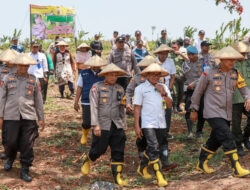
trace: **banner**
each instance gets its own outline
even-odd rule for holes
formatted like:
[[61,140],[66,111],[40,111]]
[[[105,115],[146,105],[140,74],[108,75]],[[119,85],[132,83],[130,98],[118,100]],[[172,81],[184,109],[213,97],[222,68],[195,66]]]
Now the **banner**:
[[74,37],[75,29],[75,16],[76,12],[75,9],[68,8],[55,6],[46,6],[30,5],[30,23],[32,40],[36,39],[40,40],[41,39],[54,39],[57,35],[63,38],[72,38]]

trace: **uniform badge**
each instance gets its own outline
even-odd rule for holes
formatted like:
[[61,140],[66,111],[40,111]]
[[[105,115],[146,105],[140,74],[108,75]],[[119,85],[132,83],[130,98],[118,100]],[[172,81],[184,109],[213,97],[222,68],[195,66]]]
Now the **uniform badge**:
[[27,94],[30,95],[32,95],[32,91],[30,90],[28,90]]
[[146,79],[143,77],[141,77],[140,80],[143,81]]
[[106,87],[102,87],[101,90],[107,90],[107,88]]
[[107,101],[106,97],[105,99],[104,97],[102,100],[103,103],[106,103]]
[[16,79],[11,77],[7,79],[10,81],[12,81]]
[[216,91],[220,91],[221,89],[221,87],[220,86],[216,86],[215,90],[216,88]]
[[98,90],[97,89],[96,85],[95,87],[94,85],[91,90],[94,91]]
[[241,74],[242,73],[238,72],[238,77],[237,84],[237,88],[239,88],[239,89],[247,86],[247,84],[245,80]]
[[214,77],[220,77],[220,74],[218,73],[213,74]]

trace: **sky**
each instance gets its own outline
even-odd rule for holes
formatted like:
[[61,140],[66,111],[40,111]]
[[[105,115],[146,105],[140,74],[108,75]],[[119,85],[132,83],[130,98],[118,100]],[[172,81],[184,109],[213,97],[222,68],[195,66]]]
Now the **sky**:
[[[141,30],[144,38],[151,40],[152,38],[152,26],[156,27],[155,33],[153,37],[154,41],[159,36],[162,29],[167,29],[169,37],[173,39],[183,36],[183,28],[189,25],[198,29],[198,30],[202,29],[206,31],[206,36],[212,39],[215,35],[215,31],[220,27],[223,22],[226,23],[240,16],[237,13],[231,14],[221,5],[216,7],[215,0],[122,0],[124,1],[118,0],[0,0],[1,4],[0,9],[0,21],[1,25],[0,34],[0,38],[4,35],[12,35],[15,28],[22,30],[22,34],[21,39],[29,37],[30,28],[29,23],[29,4],[42,5],[62,6],[70,8],[75,8],[77,13],[76,20],[76,30],[83,30],[90,33],[85,37],[91,37],[96,33],[103,33],[105,39],[111,39],[114,30],[118,30],[122,34],[129,34],[134,35],[135,30]],[[250,28],[250,0],[241,0],[244,10],[242,17],[242,26]]]

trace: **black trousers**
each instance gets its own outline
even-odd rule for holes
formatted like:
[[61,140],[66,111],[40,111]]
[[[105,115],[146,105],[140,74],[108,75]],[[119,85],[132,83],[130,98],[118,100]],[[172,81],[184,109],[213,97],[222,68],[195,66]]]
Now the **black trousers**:
[[109,145],[111,149],[111,161],[114,162],[124,162],[124,154],[125,144],[126,138],[125,133],[123,129],[118,129],[114,123],[112,122],[110,131],[102,130],[101,132],[101,136],[99,137],[94,135],[94,131],[92,134],[92,141],[91,148],[89,152],[89,156],[92,161],[94,161],[98,159],[99,157],[105,153]]
[[171,119],[172,109],[171,108],[167,108],[166,111],[165,117],[166,119],[167,129],[166,127],[167,132],[168,134],[171,126]]
[[[143,139],[138,138],[136,139],[136,143],[138,150],[138,152],[144,152],[145,151],[147,147],[147,143],[144,135],[142,138]],[[140,128],[141,126],[141,118],[140,116],[139,122]]]
[[91,116],[90,109],[90,105],[82,105],[82,117],[83,121],[82,126],[83,129],[90,129],[91,127]]
[[[200,100],[200,107],[198,111],[198,115],[197,130],[196,132],[202,132],[203,126],[204,128],[205,119],[203,117],[204,101],[204,95],[203,95]],[[194,91],[192,90],[187,90],[185,93],[185,108],[186,112],[185,116],[186,120],[189,119],[190,119],[190,108],[192,101],[191,103],[191,98],[193,94]]]
[[[233,115],[232,120],[232,131],[233,137],[236,143],[236,145],[240,145],[243,141],[244,136],[245,137],[249,137],[250,135],[250,112],[247,112],[244,106],[244,103],[241,103],[237,104],[233,104],[233,108],[232,115]],[[245,114],[247,117],[247,125],[245,127],[244,131],[244,135],[242,134],[241,125],[242,118],[242,114]]]
[[20,161],[23,166],[27,166],[27,167],[31,166],[34,159],[33,148],[33,147],[35,140],[38,136],[38,127],[36,123],[36,122],[37,121],[20,119],[19,121],[15,120],[5,120],[4,122],[5,128],[4,126],[5,133],[4,133],[6,141],[4,145],[7,156],[9,158],[14,160],[16,157],[18,149],[19,150],[21,154],[20,155]]
[[[68,81],[68,84],[69,90],[72,92],[70,93],[74,93],[74,84],[72,82]],[[61,85],[59,86],[59,90],[62,96],[62,94],[63,94],[65,89],[65,85]]]
[[39,78],[40,86],[41,86],[41,90],[43,101],[44,102],[46,102],[46,98],[47,94],[48,83],[45,84],[44,79],[45,78]]
[[211,119],[207,119],[208,122],[212,129],[209,139],[207,141],[205,146],[210,150],[215,152],[222,144],[224,152],[230,151],[235,149],[235,145],[233,139],[232,134],[230,130],[230,122],[222,118],[213,118]]
[[126,89],[130,81],[131,77],[119,77],[116,82],[118,84],[122,86],[124,90],[125,92],[126,90]]
[[168,148],[167,141],[167,132],[166,128],[164,129],[162,129],[146,128],[142,129],[144,137],[145,136],[148,147],[146,151],[146,153],[149,157],[149,161],[153,161],[161,157],[161,153],[162,153],[166,150],[167,152],[167,146]]

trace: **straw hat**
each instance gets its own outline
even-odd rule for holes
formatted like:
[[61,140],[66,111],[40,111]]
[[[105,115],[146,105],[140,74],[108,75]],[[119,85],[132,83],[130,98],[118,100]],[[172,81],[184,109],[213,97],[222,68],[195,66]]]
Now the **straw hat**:
[[161,65],[162,63],[158,61],[153,57],[149,55],[147,56],[141,61],[136,65],[139,67],[146,67],[153,63],[156,63]]
[[92,48],[90,46],[85,43],[80,44],[77,48],[79,50],[81,48],[87,48],[85,49],[89,50]]
[[12,60],[17,56],[20,54],[16,51],[12,49],[8,49],[4,51],[3,51],[0,56],[0,61],[4,62],[8,62]]
[[215,54],[214,58],[221,59],[236,59],[234,60],[240,59],[244,59],[244,56],[243,56],[237,51],[232,47],[230,46],[226,47],[225,47],[219,51]]
[[112,64],[109,64],[103,68],[103,69],[98,75],[99,77],[103,76],[108,73],[118,73],[119,76],[123,76],[128,75],[126,71],[125,73],[125,71],[121,69],[117,66],[115,64],[111,63]]
[[58,46],[70,46],[64,41],[60,41],[55,45]]
[[240,42],[236,42],[233,46],[233,48],[237,51],[241,53],[247,53],[249,50],[249,48],[247,44],[241,41]]
[[84,64],[85,66],[96,67],[100,67],[105,66],[107,65],[105,61],[100,56],[96,55],[87,60]]
[[28,54],[26,53],[22,53],[20,54],[15,58],[9,62],[10,64],[21,65],[35,65],[39,64]]
[[155,50],[154,53],[155,54],[157,54],[161,52],[171,51],[175,51],[174,50],[165,44],[161,44],[163,45],[159,45],[161,46]]
[[161,77],[164,77],[169,75],[169,72],[168,72],[162,68],[159,64],[155,63],[153,63],[146,68],[140,73],[143,77],[144,76],[150,73],[160,72],[161,73]]

